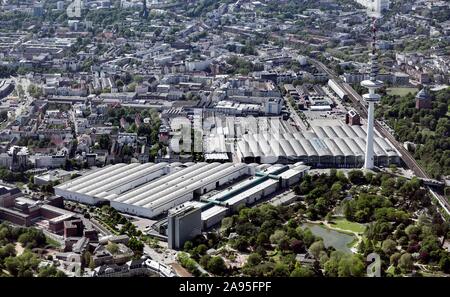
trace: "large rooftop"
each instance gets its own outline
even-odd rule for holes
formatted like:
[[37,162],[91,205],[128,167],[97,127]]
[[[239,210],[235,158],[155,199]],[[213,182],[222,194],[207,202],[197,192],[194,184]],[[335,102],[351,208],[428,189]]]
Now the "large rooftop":
[[[274,131],[272,127],[267,130],[263,128],[261,133],[254,129],[254,133],[245,134],[238,143],[238,151],[243,158],[261,158],[261,163],[271,163],[293,161],[291,162],[314,160],[323,164],[332,163],[338,163],[340,160],[349,161],[344,158],[360,158],[364,155],[367,136],[365,126],[353,125],[355,126],[342,125],[312,126],[312,130],[295,132],[288,131],[281,129]],[[383,158],[387,160],[397,160],[401,155],[387,139],[376,133],[374,140],[374,149],[375,157]],[[352,161],[356,166],[359,161]]]
[[55,187],[57,193],[69,199],[73,196],[92,198],[96,201],[110,201],[112,206],[117,205],[148,209],[155,213],[159,213],[166,210],[181,200],[185,200],[192,196],[194,192],[202,193],[248,173],[248,165],[241,163],[236,164],[232,163],[184,163],[164,163],[149,163],[141,164],[137,163],[129,164],[118,164],[105,167],[91,172],[83,176]]

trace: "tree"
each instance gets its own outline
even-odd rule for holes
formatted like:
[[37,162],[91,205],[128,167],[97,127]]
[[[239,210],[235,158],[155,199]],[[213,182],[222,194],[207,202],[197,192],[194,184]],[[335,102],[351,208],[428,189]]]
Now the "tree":
[[197,260],[203,255],[205,255],[208,248],[205,244],[199,244],[197,247],[192,249],[191,252],[192,257]]
[[441,248],[440,249],[440,244],[439,240],[435,235],[431,234],[429,235],[428,235],[422,240],[421,245],[420,252],[429,254],[431,258],[438,258],[439,252]]
[[106,247],[106,248],[110,253],[114,255],[118,253],[119,251],[119,247],[116,243],[110,242],[109,242]]
[[43,232],[34,228],[29,228],[31,229],[28,229],[23,233],[19,236],[18,240],[25,248],[29,248],[30,249],[43,246],[46,242],[46,238]]
[[207,254],[206,254],[202,256],[199,261],[199,264],[204,267],[207,267],[208,263],[211,258],[211,256]]
[[[14,257],[16,254],[15,246],[13,244],[9,243],[4,246],[5,247],[0,247],[0,263],[5,258],[10,257]],[[0,240],[1,242],[1,237]]]
[[365,181],[365,179],[363,171],[359,170],[352,170],[348,172],[348,177],[351,183],[352,182],[354,184],[358,184],[356,185],[363,184]]
[[401,254],[397,252],[390,256],[390,264],[394,266],[397,266],[400,258],[401,256]]
[[197,267],[196,262],[188,256],[189,255],[183,252],[182,252],[177,255],[177,258],[181,265],[185,268],[190,272],[194,274],[199,274]]
[[313,258],[319,259],[320,252],[323,250],[324,250],[324,246],[323,241],[315,241],[309,248],[309,253],[315,257]]
[[140,241],[134,237],[131,237],[131,238],[128,243],[128,247],[136,253],[142,253],[144,248],[144,244]]
[[127,86],[127,90],[130,92],[134,92],[136,88],[136,84],[137,85],[134,81],[133,83],[131,83]]
[[289,269],[287,265],[283,263],[279,262],[277,263],[276,263],[274,268],[273,271],[272,276],[277,277],[285,277],[289,276]]
[[270,242],[273,244],[279,244],[286,236],[285,231],[281,230],[276,230],[270,237]]
[[243,252],[247,251],[249,244],[245,237],[241,236],[240,237],[236,239],[233,245],[233,247],[237,249],[239,251]]
[[397,245],[395,241],[391,239],[385,239],[382,244],[382,248],[383,252],[387,255],[391,255],[392,253],[396,251],[396,247]]
[[304,252],[305,248],[303,241],[297,239],[293,239],[290,244],[290,248],[294,253],[298,254]]
[[413,225],[409,225],[409,226],[405,228],[405,232],[409,239],[414,239],[418,237],[421,231],[420,227]]
[[18,276],[20,267],[20,265],[19,261],[17,257],[9,257],[5,259],[4,264],[5,267],[9,273],[13,276]]
[[341,277],[359,277],[364,276],[365,272],[365,266],[363,262],[359,256],[357,255],[346,255],[339,261],[338,270],[338,276]]
[[439,262],[439,266],[441,270],[445,273],[450,273],[450,256],[448,254],[444,254],[441,258]]
[[47,266],[40,269],[39,270],[38,277],[65,277],[66,275],[65,273],[57,269],[56,268],[55,266],[51,265],[52,266]]
[[262,262],[262,258],[260,254],[256,253],[251,253],[253,254],[250,254],[247,260],[247,265],[254,266],[255,266]]
[[346,254],[342,252],[338,251],[331,252],[330,258],[326,261],[324,265],[325,275],[333,277],[359,277],[364,276],[365,272],[365,266],[361,256],[357,255]]
[[189,252],[193,247],[193,243],[191,241],[187,240],[188,241],[185,241],[183,248],[184,251]]
[[100,137],[99,142],[100,148],[104,150],[108,150],[110,148],[111,144],[111,140],[109,136],[105,134],[102,134]]
[[219,256],[213,256],[215,257],[211,257],[207,264],[207,270],[216,275],[224,275],[226,272],[227,268],[223,259]]
[[36,270],[40,262],[36,255],[27,249],[20,256],[14,257],[9,257],[5,259],[5,266],[9,273],[14,276],[23,277],[31,277]]
[[42,92],[42,88],[36,86],[31,84],[30,86],[29,84],[28,90],[27,90],[31,96],[35,98],[39,98],[43,94]]
[[312,270],[297,263],[293,271],[291,272],[290,277],[312,277],[314,276],[314,272]]
[[256,244],[261,247],[266,245],[266,244],[270,243],[269,239],[266,233],[260,232],[257,237],[256,240]]
[[414,263],[413,264],[413,259],[410,253],[406,253],[402,254],[398,262],[399,267],[401,268],[403,272],[409,272],[413,269]]
[[337,277],[338,275],[339,262],[342,256],[342,252],[341,252],[336,251],[332,252],[328,260],[325,262],[324,267],[325,275],[331,277]]

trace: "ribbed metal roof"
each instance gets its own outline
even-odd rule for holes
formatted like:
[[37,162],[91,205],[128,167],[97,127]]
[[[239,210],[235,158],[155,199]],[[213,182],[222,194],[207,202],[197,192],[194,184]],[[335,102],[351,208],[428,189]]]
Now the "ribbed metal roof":
[[217,163],[213,163],[209,164],[203,162],[188,167],[171,174],[163,177],[145,185],[128,192],[121,196],[117,197],[114,201],[127,203],[132,204],[142,199],[150,196],[158,191],[179,183],[182,179],[180,178],[189,178],[207,170],[217,165]]
[[329,128],[332,128],[335,135],[334,137],[329,137],[332,138],[339,138],[337,137],[342,138],[349,137],[345,131],[343,130],[342,126],[333,126]]
[[322,139],[318,138],[314,138],[310,140],[310,142],[311,144],[320,157],[328,156],[332,156],[332,154],[330,150],[328,148],[326,144]]
[[344,156],[344,154],[339,147],[334,141],[334,139],[328,138],[323,139],[323,140],[329,149],[333,156]]
[[281,139],[279,142],[279,143],[283,150],[285,155],[288,157],[295,157],[296,155],[296,154],[289,141],[285,139]]
[[[350,126],[344,125],[341,127],[344,132],[346,133],[346,137],[348,137],[353,138],[358,137],[358,133],[357,135],[356,133]],[[341,138],[343,138],[342,136]]]
[[348,144],[346,140],[350,138],[336,138],[332,140],[334,141],[334,143],[338,146],[339,150],[343,153],[343,155],[347,157],[352,156],[356,155],[355,154],[354,150],[352,150],[349,146],[355,144],[349,143]]
[[318,154],[316,150],[315,150],[313,146],[310,142],[309,140],[305,139],[299,139],[299,143],[300,142],[302,146],[305,150],[308,156],[318,156]]
[[365,138],[367,134],[366,133],[361,126],[357,125],[355,125],[351,126],[351,127],[358,136],[358,137]]
[[327,136],[328,137],[323,137],[326,138],[333,138],[338,137],[338,134],[334,131],[339,127],[334,127],[327,126],[323,127],[323,129],[325,132]]
[[326,133],[323,128],[323,127],[318,126],[314,126],[313,129],[315,133],[318,136],[316,137],[324,138],[328,138],[327,134]]
[[293,148],[295,152],[298,157],[307,157],[307,154],[305,150],[302,146],[300,142],[296,139],[289,139],[289,143],[290,143],[292,148]]

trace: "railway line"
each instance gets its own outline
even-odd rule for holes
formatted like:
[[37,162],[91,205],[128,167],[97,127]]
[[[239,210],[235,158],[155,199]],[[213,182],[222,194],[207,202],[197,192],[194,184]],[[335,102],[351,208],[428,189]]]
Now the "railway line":
[[[426,173],[412,156],[395,138],[392,134],[377,121],[375,121],[375,128],[381,135],[389,140],[400,153],[403,161],[407,167],[411,169],[417,177],[427,180],[431,179],[429,175]],[[349,99],[353,105],[354,108],[359,112],[361,117],[367,119],[367,109],[361,96],[347,83],[341,82],[340,78],[336,75],[322,63],[316,60],[310,59],[311,63],[325,72],[330,78],[334,79],[347,94]],[[450,203],[445,197],[435,192],[432,188],[428,186],[433,195],[444,209],[450,216]]]

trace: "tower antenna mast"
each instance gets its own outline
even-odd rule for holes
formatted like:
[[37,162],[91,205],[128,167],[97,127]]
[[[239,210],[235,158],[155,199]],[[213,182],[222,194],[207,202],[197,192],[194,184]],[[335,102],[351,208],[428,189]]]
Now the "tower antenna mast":
[[374,115],[375,103],[379,103],[381,96],[375,91],[383,86],[383,82],[378,80],[377,81],[378,71],[378,65],[376,49],[376,40],[377,42],[376,34],[377,30],[376,23],[376,18],[374,15],[372,18],[372,25],[371,29],[372,33],[372,50],[370,56],[370,63],[369,61],[370,68],[369,79],[365,80],[361,82],[361,86],[362,86],[368,89],[369,93],[363,95],[364,100],[368,103],[368,112],[367,133],[366,146],[364,168],[367,169],[374,169],[374,155],[373,151],[374,133]]

